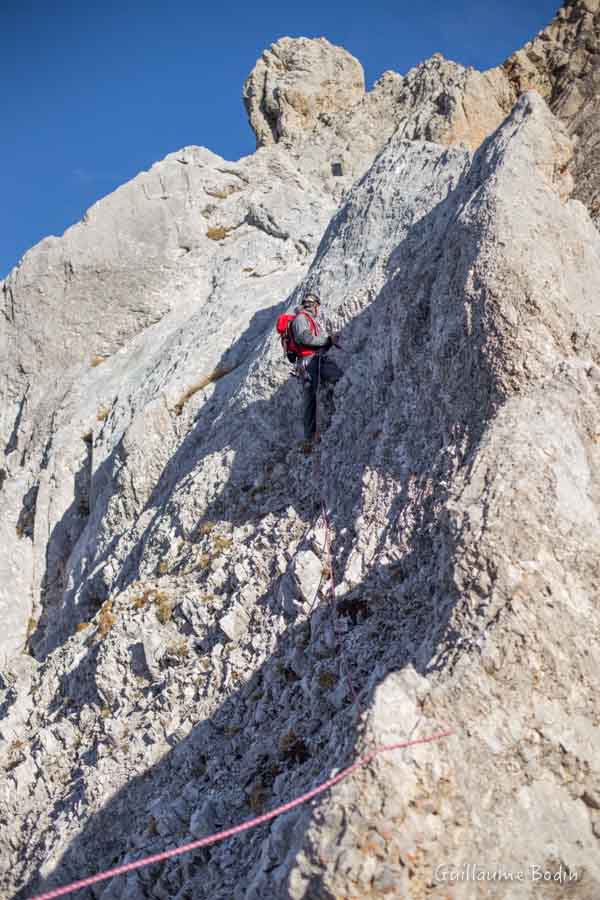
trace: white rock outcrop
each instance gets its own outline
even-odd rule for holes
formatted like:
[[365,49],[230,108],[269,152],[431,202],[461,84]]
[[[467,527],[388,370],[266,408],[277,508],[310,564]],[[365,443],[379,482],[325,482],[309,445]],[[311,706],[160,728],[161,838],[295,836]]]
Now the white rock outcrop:
[[271,46],[263,55],[244,84],[243,96],[249,120],[256,134],[258,147],[293,138],[298,132],[311,130],[321,117],[350,109],[362,100],[365,92],[364,73],[361,64],[343,48],[334,46],[324,38],[316,40],[301,38],[282,38]]
[[385,72],[369,92],[365,92],[364,73],[361,64],[343,49],[332,45],[325,39],[314,40],[282,38],[261,56],[244,86],[244,101],[259,147],[280,144],[301,171],[338,199],[362,176],[396,129],[407,139],[462,145],[474,149],[499,125],[515,103],[515,93],[505,72],[500,68],[481,73],[445,59],[438,53],[403,76],[391,71]]
[[[64,599],[80,586],[83,570],[90,574],[87,553],[79,540],[85,529],[95,545],[101,496],[111,478],[106,458],[122,437],[122,454],[132,458],[137,503],[143,505],[177,441],[171,412],[186,388],[203,376],[210,379],[217,368],[234,370],[248,355],[253,345],[273,324],[262,311],[281,302],[304,273],[334,206],[288,162],[280,148],[231,164],[199,147],[173,154],[92,208],[82,223],[32,249],[4,283],[5,313],[0,338],[2,353],[2,436],[5,448],[0,605],[7,627],[0,638],[0,656],[22,649],[41,614],[52,608],[51,628],[63,629]],[[97,437],[111,431],[111,437],[102,450]],[[145,472],[146,454],[153,474]]]

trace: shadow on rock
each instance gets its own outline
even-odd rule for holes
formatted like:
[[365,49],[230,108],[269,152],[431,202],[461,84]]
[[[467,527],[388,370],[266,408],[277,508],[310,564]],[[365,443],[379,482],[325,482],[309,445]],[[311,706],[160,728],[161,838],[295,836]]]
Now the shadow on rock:
[[[287,625],[265,663],[243,685],[234,686],[228,674],[227,653],[213,657],[213,669],[197,680],[197,702],[211,693],[223,698],[209,717],[197,724],[186,738],[166,737],[172,747],[158,763],[129,781],[85,825],[48,878],[31,880],[17,895],[19,900],[114,865],[139,858],[236,824],[291,800],[353,761],[362,730],[339,652],[343,641],[343,657],[359,696],[361,710],[369,709],[376,687],[388,672],[428,660],[414,657],[428,625],[423,605],[398,602],[398,597],[373,596],[366,591],[363,599],[345,600],[334,617],[331,605],[324,599],[305,620]],[[113,880],[101,895],[106,899],[128,897],[257,898],[267,896],[291,898],[287,885],[292,849],[296,853],[303,842],[302,832],[320,807],[320,802],[290,813],[277,824],[265,825],[210,848]],[[85,796],[75,791],[57,804],[56,812],[66,820],[85,803]],[[104,737],[99,736],[97,745],[87,751],[83,762],[102,766]],[[144,701],[161,707],[160,696],[169,682],[167,672],[163,683],[149,687]],[[311,883],[309,897],[332,897],[316,877]],[[203,646],[214,646],[222,640],[216,628],[206,634]],[[98,893],[83,889],[76,896],[93,898]],[[70,674],[72,679],[84,677],[86,666]],[[72,773],[75,782],[81,774],[79,768]],[[397,638],[390,644],[390,628]]]

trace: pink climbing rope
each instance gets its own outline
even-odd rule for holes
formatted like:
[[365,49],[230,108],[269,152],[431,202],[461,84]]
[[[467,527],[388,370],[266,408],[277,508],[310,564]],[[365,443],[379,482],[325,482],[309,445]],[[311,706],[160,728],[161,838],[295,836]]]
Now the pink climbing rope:
[[269,812],[233,827],[184,845],[125,864],[31,898],[31,900],[51,900],[116,876],[124,874],[174,857],[184,853],[214,844],[263,824],[307,802],[331,788],[357,770],[367,765],[377,756],[385,752],[431,743],[452,735],[452,731],[448,730],[434,735],[380,747],[371,751],[345,769],[316,787],[297,798]]

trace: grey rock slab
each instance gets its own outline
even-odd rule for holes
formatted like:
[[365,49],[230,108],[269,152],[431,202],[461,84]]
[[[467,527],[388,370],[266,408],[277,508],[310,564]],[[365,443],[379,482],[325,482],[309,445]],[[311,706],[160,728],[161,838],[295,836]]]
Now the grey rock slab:
[[219,626],[226,636],[231,640],[236,641],[247,631],[249,624],[249,619],[246,610],[241,605],[236,604],[228,613],[219,620]]
[[[7,637],[9,654],[23,644],[30,618],[37,624],[47,605],[64,605],[64,619],[71,622],[73,606],[85,607],[95,597],[104,598],[118,572],[104,551],[118,540],[121,554],[128,555],[137,539],[128,530],[117,536],[114,523],[135,510],[143,531],[147,530],[153,515],[140,516],[185,434],[173,413],[190,386],[196,391],[184,411],[184,427],[191,407],[197,411],[230,381],[213,381],[241,366],[271,323],[260,311],[280,303],[306,269],[334,205],[292,166],[278,147],[232,164],[196,147],[173,154],[96,205],[85,220],[62,236],[31,250],[4,284],[13,311],[1,331],[7,342],[2,417],[5,441],[26,463],[25,470],[11,463],[3,486],[6,514],[2,522],[4,545],[0,602],[15,622]],[[10,604],[11,591],[27,597],[29,583],[30,603]],[[60,640],[58,633],[43,636],[43,652]],[[47,271],[52,286],[39,293]],[[65,636],[54,616],[48,624]],[[221,302],[224,296],[235,297],[233,305]],[[195,241],[181,233],[192,228]],[[123,272],[135,273],[134,284]],[[63,261],[68,258],[76,275]]]
[[142,644],[146,666],[153,679],[161,679],[161,674],[160,661],[165,652],[165,646],[164,641],[160,635],[152,631],[144,633]]
[[323,561],[311,550],[302,550],[297,553],[279,585],[277,602],[286,613],[291,616],[302,610],[311,608],[317,600],[319,589],[323,580]]

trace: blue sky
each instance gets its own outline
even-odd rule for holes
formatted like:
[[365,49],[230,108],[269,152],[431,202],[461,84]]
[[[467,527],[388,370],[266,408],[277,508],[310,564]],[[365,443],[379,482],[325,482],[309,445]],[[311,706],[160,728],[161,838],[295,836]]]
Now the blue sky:
[[324,37],[349,49],[364,65],[368,87],[388,68],[403,73],[435,52],[480,70],[500,63],[550,21],[561,3],[557,0],[436,0],[421,4],[384,0],[357,3],[352,0],[301,0],[297,3],[182,0],[168,3],[150,0],[0,0],[0,32],[3,38],[0,59],[0,195],[4,204],[0,224],[0,277],[5,276],[25,251],[47,234],[59,234],[79,219],[91,204],[169,153],[189,144],[203,145],[231,160],[253,151],[255,144],[241,101],[242,82],[263,50],[282,35]]

